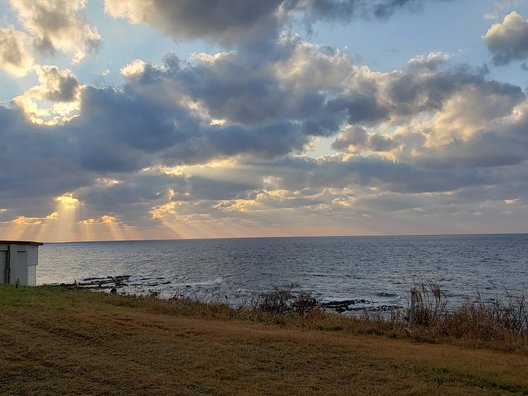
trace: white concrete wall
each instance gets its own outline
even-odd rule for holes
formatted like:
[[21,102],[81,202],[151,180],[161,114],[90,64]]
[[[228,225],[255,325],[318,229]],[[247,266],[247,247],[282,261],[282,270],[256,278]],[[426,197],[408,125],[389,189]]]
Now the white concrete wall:
[[0,245],[0,284],[1,284],[5,283],[4,276],[5,272],[5,268],[7,261],[7,246],[5,246],[5,251],[4,249],[4,245]]
[[36,286],[36,267],[38,263],[38,246],[36,245],[9,243],[10,244],[5,243],[0,245],[0,283],[6,283],[5,274],[5,269],[7,261],[10,260],[10,284],[16,284],[17,282],[21,285]]

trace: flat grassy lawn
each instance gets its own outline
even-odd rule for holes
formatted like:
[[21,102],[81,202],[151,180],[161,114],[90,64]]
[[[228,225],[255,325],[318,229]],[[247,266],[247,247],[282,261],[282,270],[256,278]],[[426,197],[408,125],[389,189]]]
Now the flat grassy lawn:
[[392,339],[385,336],[356,335],[333,331],[322,331],[286,325],[272,325],[253,320],[244,320],[225,307],[204,310],[202,306],[179,302],[175,309],[172,302],[48,288],[19,288],[0,286],[0,393],[4,394],[199,394],[241,395],[276,394],[280,395],[303,394],[338,395],[359,394],[456,394],[471,395],[516,393],[528,395],[528,358],[520,353],[509,353],[451,345],[416,343],[403,339]]

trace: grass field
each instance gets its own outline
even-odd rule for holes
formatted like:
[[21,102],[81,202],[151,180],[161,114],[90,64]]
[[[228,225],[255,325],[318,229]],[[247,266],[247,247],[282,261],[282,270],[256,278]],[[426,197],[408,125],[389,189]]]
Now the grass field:
[[470,344],[416,342],[415,338],[376,322],[348,324],[346,319],[317,312],[304,317],[275,316],[182,300],[162,301],[152,298],[138,298],[44,287],[31,288],[0,286],[0,394],[199,394],[241,395],[276,394],[319,394],[323,395],[378,394],[528,394],[528,358],[522,348],[511,351],[476,347]]

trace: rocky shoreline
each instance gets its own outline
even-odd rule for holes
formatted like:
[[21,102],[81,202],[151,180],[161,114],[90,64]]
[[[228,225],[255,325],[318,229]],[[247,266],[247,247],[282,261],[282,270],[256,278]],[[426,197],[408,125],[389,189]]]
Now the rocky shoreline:
[[349,299],[347,300],[340,300],[325,302],[320,303],[321,308],[338,312],[339,313],[346,312],[371,311],[378,311],[389,312],[400,309],[403,309],[404,307],[400,305],[387,304],[372,306],[373,302],[363,299]]
[[[144,288],[155,288],[164,285],[168,285],[173,282],[162,277],[156,278],[143,278],[133,279],[131,275],[119,275],[117,276],[95,277],[85,278],[79,281],[75,281],[72,283],[62,283],[58,286],[74,290],[90,290],[106,292],[127,294],[125,289],[130,287],[143,288],[142,292],[137,294],[159,296],[159,292],[154,289],[145,290]],[[404,308],[403,306],[394,304],[378,304],[374,301],[365,299],[345,299],[343,300],[317,301],[317,306],[327,311],[341,313],[376,312],[390,312]],[[186,284],[185,289],[192,289],[192,284]],[[172,297],[184,297],[183,293]]]

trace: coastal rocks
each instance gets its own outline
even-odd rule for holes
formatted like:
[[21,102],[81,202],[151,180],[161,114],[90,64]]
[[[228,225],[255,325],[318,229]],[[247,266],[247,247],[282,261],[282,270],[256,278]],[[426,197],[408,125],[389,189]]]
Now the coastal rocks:
[[335,309],[344,308],[346,309],[353,305],[360,304],[366,304],[371,302],[363,299],[353,300],[355,299],[350,299],[348,300],[344,300],[332,301],[321,303],[321,307],[328,309]]
[[94,277],[86,278],[78,282],[76,281],[71,284],[67,284],[63,283],[59,286],[61,286],[73,289],[107,289],[111,291],[114,289],[121,288],[127,286],[127,282],[129,281],[130,275],[119,275],[121,276]]
[[[136,275],[125,275],[85,278],[70,284],[63,284],[59,286],[77,290],[91,290],[114,294],[120,294],[166,298],[170,298],[174,296],[202,301],[222,301],[233,307],[253,304],[260,289],[244,288],[239,288],[230,293],[229,286],[221,276],[213,279],[203,279],[181,275],[169,277],[159,276],[162,274],[155,274],[148,276],[143,273]],[[371,298],[356,298],[325,300],[323,295],[319,294],[314,297],[309,293],[307,294],[291,285],[286,287],[272,289],[267,294],[264,302],[261,297],[258,302],[268,306],[280,305],[291,305],[290,310],[297,312],[307,312],[314,308],[351,315],[361,315],[368,312],[390,314],[404,307],[398,305],[399,299],[396,294],[383,292],[373,294]],[[281,300],[288,299],[288,304]]]
[[403,307],[399,305],[386,304],[380,305],[375,305],[373,301],[369,301],[364,299],[348,299],[346,300],[340,300],[334,301],[324,302],[320,304],[321,308],[328,310],[333,310],[339,313],[348,312],[368,311],[371,312],[389,312],[400,309],[403,309]]
[[131,275],[121,275],[117,276],[97,277],[84,278],[80,281],[69,284],[62,283],[60,286],[76,289],[108,289],[113,293],[119,289],[131,286],[142,287],[154,287],[171,284],[171,281],[164,278],[141,278],[139,283],[135,283],[131,282]]

